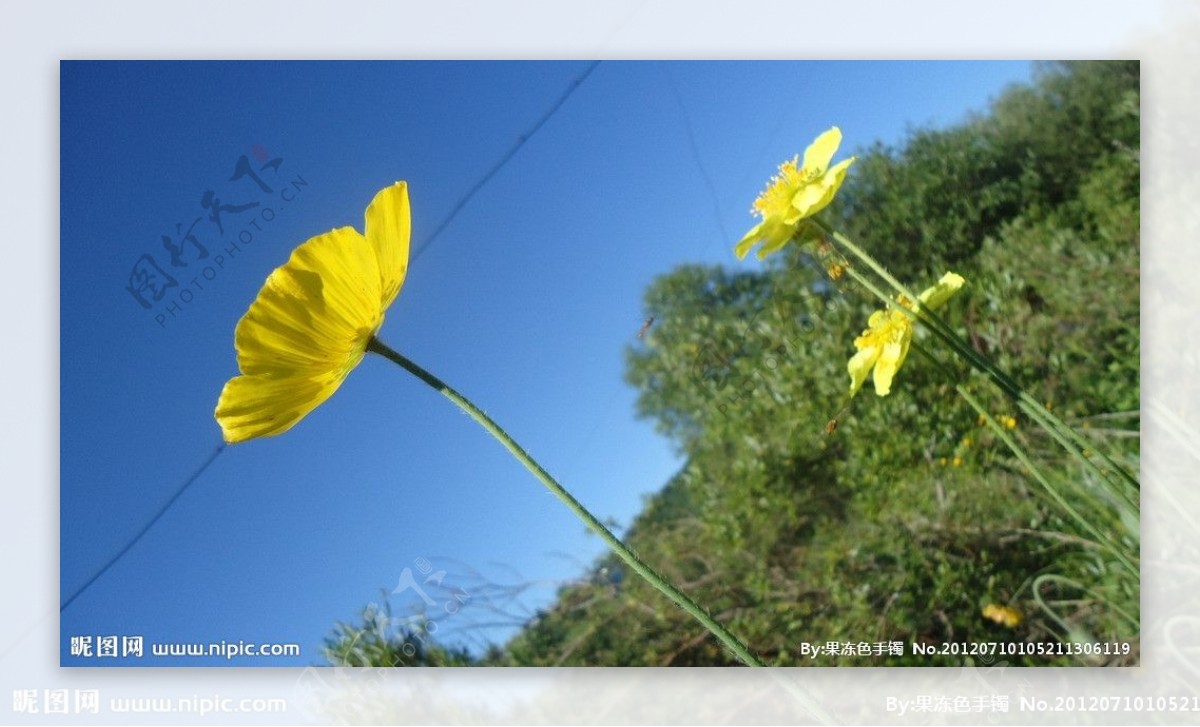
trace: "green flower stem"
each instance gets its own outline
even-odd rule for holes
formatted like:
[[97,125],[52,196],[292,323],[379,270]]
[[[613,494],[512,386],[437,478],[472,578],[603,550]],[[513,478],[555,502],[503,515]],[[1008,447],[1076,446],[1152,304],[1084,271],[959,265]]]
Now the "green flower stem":
[[749,666],[765,666],[737,638],[690,598],[639,558],[628,546],[623,543],[545,470],[502,428],[480,409],[450,386],[399,353],[372,337],[366,350],[380,355],[397,364],[446,397],[477,422],[494,437],[523,465],[610,547],[620,558],[658,590],[691,615],[713,634],[742,661]]
[[[868,286],[873,293],[910,317],[922,323],[974,366],[988,375],[1007,393],[1016,400],[1022,392],[1018,384],[988,359],[982,356],[963,340],[938,316],[926,306],[919,305],[919,297],[900,282],[868,253],[843,235],[813,217],[813,222],[837,243],[852,254],[918,308],[915,312],[906,306],[896,305],[891,297],[881,292],[877,286]],[[854,274],[855,279],[864,284],[865,276]],[[857,273],[851,265],[848,269],[851,273]]]
[[[1099,476],[1102,482],[1111,482],[1099,467],[1084,454],[1076,432],[1053,416],[1006,375],[979,354],[951,330],[948,325],[925,307],[915,311],[897,303],[872,280],[851,266],[847,266],[846,273],[891,307],[926,325],[931,331],[991,377],[1006,392],[1015,398],[1018,408],[1042,427],[1061,447],[1079,460],[1085,467]],[[955,387],[965,399],[985,417],[1006,444],[1029,470],[1057,504],[1099,542],[1106,546],[1122,564],[1136,574],[1136,566],[1111,537],[1103,534],[1067,502],[1032,463],[1013,438],[1001,429],[960,384]],[[850,244],[848,248],[859,258],[870,262],[870,267],[877,272],[884,271],[868,254]],[[1115,494],[1136,512],[1138,508],[1126,489]],[[944,365],[921,347],[913,343],[913,347],[935,363],[943,372],[947,371]],[[834,233],[838,242],[850,242],[840,234]],[[910,291],[901,293],[907,296],[912,295]],[[1114,465],[1114,469],[1126,474]]]
[[1031,594],[1034,600],[1050,619],[1054,621],[1062,630],[1064,635],[1069,636],[1073,631],[1044,600],[1041,593],[1043,583],[1050,582],[1074,588],[1106,604],[1129,624],[1136,632],[1140,627],[1140,621],[1132,615],[1120,608],[1104,597],[1080,583],[1071,579],[1054,574],[1043,574],[1033,580],[1031,586]]
[[[1067,451],[1080,458],[1085,466],[1107,482],[1109,477],[1093,462],[1081,454],[1083,449],[1094,449],[1113,472],[1125,482],[1126,486],[1119,494],[1130,505],[1138,507],[1134,495],[1140,488],[1138,481],[1098,448],[1090,444],[1078,432],[1055,416],[991,361],[977,352],[952,329],[939,315],[921,305],[916,312],[896,304],[877,287],[867,282],[866,278],[849,265],[848,272],[877,296],[914,319],[920,321],[976,368],[991,377],[995,383],[1018,403],[1019,408],[1045,429]],[[891,274],[868,253],[843,235],[816,218],[812,218],[812,222],[842,247],[851,253],[896,290],[915,303],[919,298]]]
[[[1103,471],[1086,455],[1084,451],[1099,451],[1091,449],[1086,443],[1082,445],[1071,440],[1068,433],[1064,433],[1063,428],[1070,429],[1064,425],[1059,427],[1050,422],[1050,426],[1042,422],[1042,426],[1063,449],[1071,454],[1079,463],[1099,477],[1101,482],[1109,482]],[[1113,504],[1130,508],[1136,513],[1139,509],[1139,505],[1131,492],[1125,488],[1121,488],[1115,493],[1115,497],[1118,501]],[[1024,413],[1037,421],[1042,412],[1031,406],[1029,402],[1023,399],[1018,402],[1018,408]],[[1110,495],[1110,502],[1114,496]]]
[[[1102,545],[1127,568],[1136,576],[1139,572],[1138,568],[1125,554],[1113,538],[1104,533],[1074,508],[1034,463],[1020,443],[993,418],[976,398],[961,384],[955,384],[955,390],[985,421],[992,430],[1026,468],[1056,504]],[[940,369],[945,376],[952,379],[952,375],[940,360],[915,342],[911,347]]]
[[[1027,392],[1021,392],[1018,404],[1031,417],[1045,421],[1055,428],[1081,452],[1085,449],[1096,452],[1105,463],[1126,485],[1121,495],[1130,505],[1136,508],[1139,506],[1140,482],[1093,443],[1089,442],[1073,428],[1058,418]],[[1085,462],[1091,470],[1107,480],[1103,472],[1090,459]],[[1068,448],[1065,443],[1060,442],[1064,448]]]

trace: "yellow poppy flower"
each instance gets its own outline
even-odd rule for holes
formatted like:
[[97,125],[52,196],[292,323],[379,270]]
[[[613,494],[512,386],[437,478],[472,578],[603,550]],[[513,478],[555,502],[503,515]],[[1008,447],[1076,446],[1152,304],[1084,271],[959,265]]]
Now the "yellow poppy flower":
[[[848,362],[848,371],[851,378],[850,395],[855,395],[873,368],[876,394],[882,397],[890,393],[892,381],[907,356],[914,328],[912,319],[902,311],[892,308],[873,312],[868,322],[869,328],[853,342],[858,351]],[[965,281],[961,276],[951,272],[944,275],[938,283],[919,294],[920,306],[933,310],[940,307],[961,288]],[[900,303],[914,311],[918,308],[901,296]]]
[[283,433],[332,395],[363,357],[368,343],[383,323],[384,314],[403,284],[408,264],[411,227],[407,184],[400,181],[377,194],[365,212],[365,236],[348,225],[314,237],[295,248],[287,263],[273,271],[234,331],[239,375],[227,381],[214,412],[226,442],[234,443]]
[[1022,614],[1017,610],[1007,606],[996,604],[988,604],[982,610],[982,615],[986,618],[994,622],[1005,626],[1008,628],[1014,628],[1019,625],[1023,620]]
[[777,175],[770,181],[766,189],[755,201],[753,211],[764,219],[749,231],[736,245],[735,254],[741,260],[760,239],[763,243],[756,256],[761,259],[781,249],[795,234],[800,221],[817,213],[831,202],[844,180],[848,167],[855,161],[854,157],[841,161],[830,169],[829,164],[841,141],[841,131],[836,127],[832,127],[817,138],[805,151],[803,165],[799,165],[798,156],[782,164]]

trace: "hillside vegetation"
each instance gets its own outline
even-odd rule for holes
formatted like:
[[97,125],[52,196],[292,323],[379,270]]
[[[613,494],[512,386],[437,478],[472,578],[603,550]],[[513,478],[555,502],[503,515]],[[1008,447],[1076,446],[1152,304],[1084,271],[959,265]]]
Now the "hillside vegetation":
[[[1061,480],[1089,488],[1089,472],[969,368],[946,356],[953,378],[911,355],[889,397],[876,397],[869,386],[848,402],[846,364],[876,302],[811,247],[789,245],[765,264],[737,268],[684,266],[660,277],[645,293],[645,309],[656,325],[627,352],[627,381],[639,391],[638,410],[685,455],[686,465],[653,497],[622,536],[643,558],[693,597],[771,665],[951,665],[1002,662],[1014,665],[1137,664],[1139,585],[1061,510],[953,388],[963,381],[1010,430],[1034,459]],[[1139,455],[1139,69],[1136,61],[1040,65],[1033,84],[1008,89],[987,112],[951,128],[912,131],[903,145],[862,148],[847,182],[823,216],[918,290],[952,269],[969,282],[943,313],[954,328],[1065,421],[1135,474]],[[413,657],[398,652],[397,637],[364,624],[343,624],[328,639],[327,657],[336,664],[727,665],[738,663],[703,628],[611,557],[603,557],[507,643],[476,657],[432,645]],[[979,656],[912,654],[911,643],[1130,643],[1129,653]],[[834,654],[810,659],[802,644],[903,642],[903,655]],[[1137,518],[1099,524],[1137,548]],[[1005,624],[984,616],[989,604],[1011,608],[1020,622]]]

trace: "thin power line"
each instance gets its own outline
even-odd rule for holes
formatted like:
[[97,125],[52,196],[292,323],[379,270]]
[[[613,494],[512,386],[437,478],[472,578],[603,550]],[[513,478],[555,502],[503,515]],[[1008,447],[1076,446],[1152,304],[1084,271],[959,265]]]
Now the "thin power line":
[[222,443],[213,452],[176,491],[162,506],[150,520],[111,558],[94,574],[65,600],[60,607],[60,613],[64,611],[86,590],[134,547],[174,504],[203,474],[227,447],[226,443]]
[[[599,64],[598,60],[590,63],[582,73],[576,77],[550,108],[538,119],[530,129],[521,135],[506,152],[458,201],[448,215],[410,257],[413,262],[430,247],[444,230],[471,200],[562,107]],[[108,561],[61,604],[60,613],[64,611],[85,591],[131,550],[167,512],[175,503],[203,474],[227,447],[223,442],[176,491],[144,526]]]
[[721,241],[718,245],[723,257],[728,257],[728,252],[725,245],[731,244],[732,240],[724,224],[720,203],[716,188],[711,176],[703,162],[691,119],[681,94],[676,85],[667,62],[663,61],[659,66],[662,71],[668,88],[680,112],[680,117],[683,123],[690,153],[698,169],[705,184],[711,203],[714,217],[721,236]]
[[507,151],[458,201],[447,216],[421,245],[417,247],[411,257],[410,264],[418,259],[433,243],[470,201],[562,107],[566,102],[599,65],[601,60],[591,62],[581,74],[577,76],[555,102],[535,123],[529,130],[519,136]]

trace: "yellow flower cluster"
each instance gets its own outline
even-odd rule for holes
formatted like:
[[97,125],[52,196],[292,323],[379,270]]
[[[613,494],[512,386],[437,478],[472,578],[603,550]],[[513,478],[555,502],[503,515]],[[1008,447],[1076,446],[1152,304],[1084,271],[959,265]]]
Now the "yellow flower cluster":
[[1023,617],[1021,613],[1015,609],[1007,606],[996,604],[988,604],[982,610],[982,614],[985,618],[1009,628],[1014,628],[1022,623]]
[[[885,396],[890,393],[892,381],[907,356],[914,331],[913,321],[907,313],[894,308],[874,312],[868,320],[868,329],[853,342],[858,351],[848,362],[848,371],[851,378],[850,395],[855,395],[865,381],[869,373],[874,369],[874,385],[877,396]],[[919,294],[919,306],[933,311],[944,305],[965,283],[964,277],[949,271],[933,286]],[[911,310],[918,310],[918,306],[901,296],[900,303]]]
[[762,221],[745,234],[735,247],[735,255],[741,260],[755,244],[762,241],[757,257],[761,259],[779,250],[795,236],[801,221],[816,214],[831,202],[842,184],[850,165],[855,161],[854,157],[842,161],[832,167],[828,166],[841,142],[842,134],[836,126],[821,134],[806,150],[802,166],[798,156],[783,163],[764,191],[755,201],[752,211],[762,217]]

